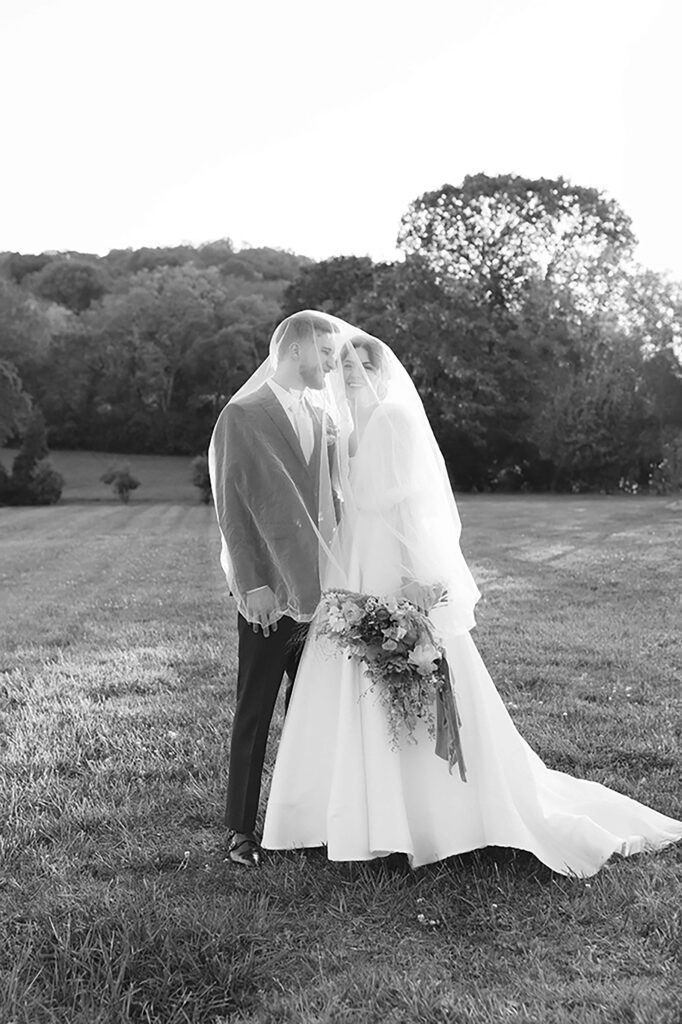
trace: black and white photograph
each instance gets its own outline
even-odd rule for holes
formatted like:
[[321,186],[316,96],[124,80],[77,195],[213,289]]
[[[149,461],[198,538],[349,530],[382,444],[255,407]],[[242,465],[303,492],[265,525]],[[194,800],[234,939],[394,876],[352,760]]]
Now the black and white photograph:
[[677,0],[351,0],[341,5],[319,0],[5,0],[0,6],[2,125],[0,248],[0,1024],[682,1024],[682,198],[680,178],[682,7]]

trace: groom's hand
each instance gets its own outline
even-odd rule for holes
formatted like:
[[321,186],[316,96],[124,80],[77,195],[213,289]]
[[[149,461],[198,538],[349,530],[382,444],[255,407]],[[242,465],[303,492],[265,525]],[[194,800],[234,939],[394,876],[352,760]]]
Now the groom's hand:
[[271,631],[277,631],[277,622],[272,620],[276,605],[274,593],[269,586],[265,586],[246,594],[246,602],[247,618],[252,624],[253,631],[257,633],[260,628],[266,638]]

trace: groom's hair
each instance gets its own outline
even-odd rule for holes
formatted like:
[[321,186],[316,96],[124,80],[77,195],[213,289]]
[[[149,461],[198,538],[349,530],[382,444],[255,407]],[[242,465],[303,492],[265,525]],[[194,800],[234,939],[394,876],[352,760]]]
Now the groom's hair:
[[334,324],[323,316],[305,312],[293,314],[280,324],[280,336],[277,340],[277,351],[280,356],[284,355],[294,343],[302,344],[312,343],[317,335],[324,333],[335,333],[339,330]]

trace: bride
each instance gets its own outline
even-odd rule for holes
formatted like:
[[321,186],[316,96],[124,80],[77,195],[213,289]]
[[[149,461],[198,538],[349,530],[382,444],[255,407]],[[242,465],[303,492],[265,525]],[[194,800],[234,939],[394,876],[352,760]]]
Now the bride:
[[470,636],[479,593],[459,547],[460,521],[444,463],[414,385],[395,355],[382,342],[335,320],[344,340],[337,369],[328,375],[325,401],[336,423],[335,483],[343,498],[341,521],[331,545],[325,544],[323,591],[343,590],[379,598],[407,599],[427,615],[445,653],[461,725],[458,765],[436,755],[433,731],[425,715],[395,740],[383,702],[365,664],[327,641],[321,612],[313,619],[301,659],[275,765],[264,824],[263,847],[275,850],[325,846],[330,860],[365,860],[403,851],[415,867],[490,845],[528,850],[557,873],[592,876],[614,854],[627,855],[660,848],[682,838],[682,823],[594,782],[577,779],[547,767],[518,733]]

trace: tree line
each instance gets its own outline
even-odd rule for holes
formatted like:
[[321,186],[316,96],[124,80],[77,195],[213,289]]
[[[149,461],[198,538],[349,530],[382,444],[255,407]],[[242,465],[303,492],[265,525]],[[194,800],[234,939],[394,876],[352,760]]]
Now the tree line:
[[598,490],[675,489],[682,477],[682,284],[635,263],[633,227],[621,206],[598,191],[557,180],[475,175],[417,198],[402,217],[398,238],[403,260],[378,264],[368,258],[341,256],[318,263],[277,249],[235,250],[229,240],[163,249],[115,250],[103,257],[77,253],[0,255],[0,437],[20,434],[29,402],[42,409],[52,447],[127,452],[199,454],[205,452],[212,426],[222,405],[265,356],[272,328],[283,316],[303,308],[321,308],[363,327],[391,345],[413,376],[456,485],[461,489]]
[[234,250],[228,239],[200,246],[113,252],[102,258],[76,253],[32,255],[5,254],[0,263],[0,357],[7,373],[15,375],[14,400],[16,405],[16,377],[45,416],[52,448],[87,448],[128,453],[197,453],[206,447],[208,434],[224,400],[252,370],[267,349],[269,333],[279,317],[283,292],[309,260],[271,249]]

